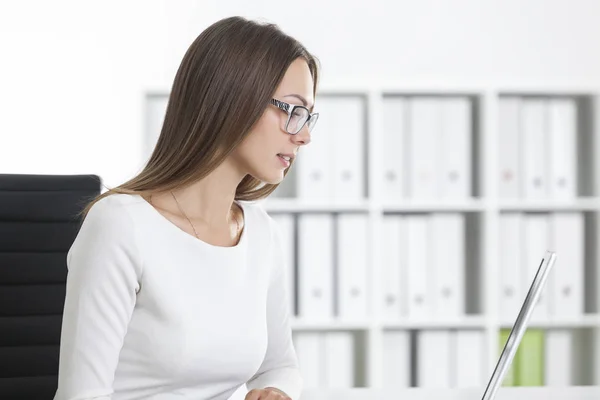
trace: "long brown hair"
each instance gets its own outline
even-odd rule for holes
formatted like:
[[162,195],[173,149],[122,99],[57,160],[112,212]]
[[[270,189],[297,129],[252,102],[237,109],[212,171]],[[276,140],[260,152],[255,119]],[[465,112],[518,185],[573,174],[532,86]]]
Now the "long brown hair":
[[[318,59],[307,51],[303,45],[283,32],[274,23],[260,23],[236,16],[222,19],[209,26],[192,43],[185,54],[177,72],[170,92],[163,124],[155,147],[147,163],[140,173],[130,180],[95,197],[82,211],[84,217],[96,202],[110,194],[150,194],[174,189],[200,180],[216,168],[244,139],[262,115],[290,64],[299,57],[306,60],[313,79],[313,90],[316,95],[318,79]],[[236,200],[258,200],[266,197],[274,191],[278,185],[266,184],[247,174],[237,187],[235,196]],[[286,176],[291,165],[283,172]]]

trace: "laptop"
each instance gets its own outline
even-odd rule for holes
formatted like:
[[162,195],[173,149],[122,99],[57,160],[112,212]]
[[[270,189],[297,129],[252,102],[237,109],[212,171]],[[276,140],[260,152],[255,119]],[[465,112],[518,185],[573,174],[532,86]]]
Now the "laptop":
[[556,253],[547,250],[541,261],[535,276],[506,342],[502,352],[484,392],[482,400],[490,400],[494,399],[497,391],[501,385],[516,353],[522,338],[527,328],[529,320],[546,282],[547,277],[555,262],[556,258]]

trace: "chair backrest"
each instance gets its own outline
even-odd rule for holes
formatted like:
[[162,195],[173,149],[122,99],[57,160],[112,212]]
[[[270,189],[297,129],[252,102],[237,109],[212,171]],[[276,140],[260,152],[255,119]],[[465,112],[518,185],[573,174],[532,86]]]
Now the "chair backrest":
[[66,255],[81,226],[81,220],[77,215],[89,200],[101,192],[101,179],[95,175],[34,175],[0,174],[0,399],[52,399],[57,388],[60,335],[66,283]]

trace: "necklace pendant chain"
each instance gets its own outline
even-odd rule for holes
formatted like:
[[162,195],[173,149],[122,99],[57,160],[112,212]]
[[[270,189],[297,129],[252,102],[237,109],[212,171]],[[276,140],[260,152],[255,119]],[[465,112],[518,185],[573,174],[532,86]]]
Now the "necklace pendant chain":
[[[187,215],[182,209],[178,201],[173,192],[172,190],[171,193],[177,205],[179,210],[186,219],[187,219],[191,226],[194,232],[195,236],[199,239],[200,239],[198,234],[192,222],[188,217]],[[236,238],[239,233],[239,222],[237,218],[235,218],[236,226]]]

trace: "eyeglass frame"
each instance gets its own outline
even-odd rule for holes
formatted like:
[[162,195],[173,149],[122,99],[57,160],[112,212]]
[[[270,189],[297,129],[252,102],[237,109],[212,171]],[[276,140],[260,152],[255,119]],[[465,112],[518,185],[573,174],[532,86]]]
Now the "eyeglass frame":
[[[316,117],[318,121],[319,114],[318,112],[312,113],[310,111],[307,107],[300,105],[291,104],[283,101],[272,98],[270,102],[273,105],[286,112],[289,115],[285,124],[285,131],[291,135],[295,135],[299,133],[310,120],[314,117]],[[306,110],[308,114],[308,117],[302,126],[294,133],[289,132],[288,127],[293,113],[296,108],[301,108]],[[314,124],[309,131],[309,132],[313,130]]]

